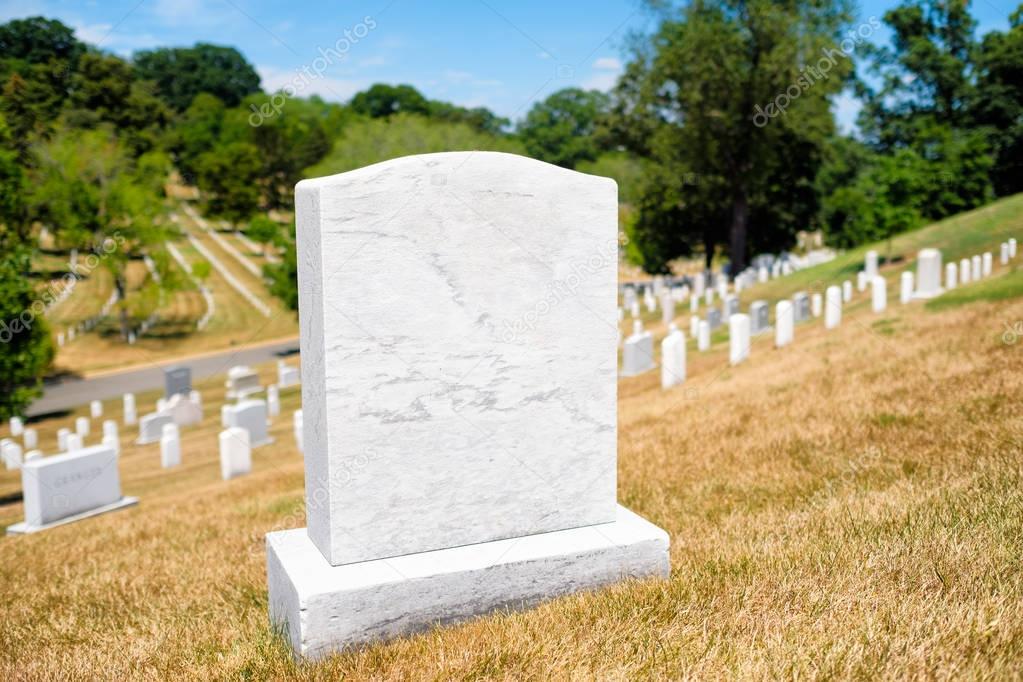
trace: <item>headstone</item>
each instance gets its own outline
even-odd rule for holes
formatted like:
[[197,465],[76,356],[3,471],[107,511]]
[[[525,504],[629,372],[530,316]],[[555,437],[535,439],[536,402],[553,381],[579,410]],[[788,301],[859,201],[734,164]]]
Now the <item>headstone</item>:
[[280,407],[279,390],[276,385],[270,385],[267,389],[267,409],[269,417],[277,417],[280,413]]
[[827,288],[825,294],[824,312],[825,320],[825,329],[831,329],[835,328],[841,323],[842,307],[842,292],[838,286],[832,285]]
[[853,292],[853,287],[851,282],[847,280],[842,283],[842,301],[847,302],[851,301]]
[[23,433],[23,443],[26,450],[36,449],[38,445],[38,438],[37,431],[33,428],[26,428]]
[[157,412],[144,415],[139,422],[139,435],[135,444],[143,445],[158,442],[162,436],[163,425],[173,423],[173,416],[167,412]]
[[872,278],[878,274],[878,252],[871,250],[866,253],[865,259],[864,270],[866,277]]
[[706,284],[706,278],[705,273],[701,272],[695,275],[693,281],[694,294],[698,299],[704,295]]
[[43,454],[40,450],[36,449],[25,453],[24,462],[25,462],[43,458]]
[[137,424],[137,419],[135,401],[135,396],[131,393],[127,393],[123,395],[123,424],[127,426]]
[[160,442],[161,464],[162,468],[169,468],[179,466],[181,462],[181,454],[179,428],[176,424],[170,423],[163,426]]
[[794,305],[789,300],[784,300],[776,303],[775,316],[775,345],[779,348],[786,346],[792,342],[794,335]]
[[[296,190],[299,298],[302,319],[303,411],[310,411],[305,446],[308,528],[272,533],[267,537],[270,614],[301,656],[318,656],[372,639],[380,639],[618,581],[625,576],[664,576],[668,570],[666,534],[615,503],[616,391],[613,315],[617,260],[613,254],[582,278],[575,294],[513,339],[496,335],[502,321],[523,319],[576,262],[589,262],[596,244],[617,251],[617,200],[615,182],[504,153],[465,152],[405,157],[329,178],[303,181]],[[338,270],[336,258],[359,247],[360,253]],[[402,315],[394,314],[395,284],[401,289]],[[479,447],[481,429],[488,435],[485,450]]]
[[865,290],[867,282],[867,273],[864,271],[858,271],[856,277],[856,287],[858,292],[862,292]]
[[192,391],[191,371],[190,367],[178,366],[176,367],[164,368],[165,398],[169,400],[172,396],[180,394],[187,396]]
[[697,345],[699,351],[707,351],[710,347],[710,340],[711,332],[709,323],[705,320],[700,320],[698,325],[697,336]]
[[754,336],[758,335],[769,329],[769,313],[768,302],[763,300],[753,301],[750,307],[750,314],[752,329],[751,331]]
[[90,401],[90,414],[91,418],[96,419],[101,418],[103,414],[103,406],[101,402],[97,400]]
[[[300,384],[300,376],[299,369],[288,365],[282,360],[278,360],[277,366],[278,370],[278,385],[282,388],[286,388]],[[623,319],[620,308],[619,321]]]
[[192,401],[191,394],[186,394],[178,393],[173,395],[163,409],[163,413],[171,415],[173,422],[180,427],[196,425],[202,422],[203,412],[201,406]]
[[910,271],[905,271],[901,273],[900,284],[900,303],[905,304],[912,300],[914,287],[914,274]]
[[982,276],[987,277],[991,275],[993,271],[993,257],[991,252],[985,252],[982,256]]
[[958,286],[958,280],[957,275],[958,271],[956,262],[948,262],[945,267],[945,288],[949,290],[954,289]]
[[230,427],[219,434],[219,445],[222,479],[228,480],[251,473],[251,451],[248,431],[239,427]]
[[709,287],[705,291],[705,305],[709,306],[713,305],[714,299],[714,289]]
[[690,309],[691,313],[696,313],[699,308],[699,297],[694,294],[690,298]]
[[302,410],[301,409],[294,411],[293,418],[293,428],[296,441],[296,446],[300,453],[304,452],[303,441],[303,421]]
[[918,255],[915,298],[928,299],[939,295],[944,292],[941,287],[942,269],[942,256],[940,251],[932,248],[920,250]]
[[117,424],[114,420],[105,420],[103,423],[103,433],[102,442],[107,445],[112,446],[116,454],[120,455],[120,445]]
[[675,319],[675,302],[667,292],[661,299],[662,320],[663,324],[668,325]]
[[691,315],[690,320],[690,337],[695,339],[698,334],[698,328],[700,320],[699,315]]
[[769,275],[767,267],[760,267],[758,270],[758,282],[762,283],[766,283],[769,279]]
[[7,528],[7,534],[32,533],[102,513],[137,504],[137,498],[122,497],[118,467],[118,457],[110,447],[98,445],[51,457],[27,459],[22,468],[22,481],[25,521]]
[[623,347],[622,358],[622,376],[635,376],[655,368],[654,360],[653,337],[651,333],[643,331],[641,322],[637,320],[634,326],[633,334],[626,339]]
[[633,304],[637,302],[635,289],[630,285],[626,285],[623,290],[623,307],[631,310]]
[[816,318],[821,316],[823,308],[823,302],[821,294],[817,293],[814,293],[811,298],[811,307],[812,315]]
[[872,280],[871,284],[872,288],[872,312],[879,313],[885,311],[887,304],[887,284],[885,278],[876,275]]
[[202,397],[200,392],[194,389],[188,393],[188,397],[189,401],[200,409],[201,412],[202,408]]
[[794,322],[804,322],[810,319],[811,313],[811,304],[809,296],[804,292],[798,292],[792,296],[793,308]]
[[1009,255],[1010,259],[1014,259],[1016,257],[1017,249],[1017,239],[1013,238],[1008,239]]
[[651,313],[655,311],[657,306],[655,298],[650,287],[644,287],[644,303],[647,309]]
[[258,447],[271,443],[272,439],[268,436],[267,425],[267,405],[264,400],[246,399],[234,405],[229,405],[227,419],[230,427],[238,427],[249,431],[249,441],[250,447]]
[[971,259],[971,277],[972,281],[979,281],[983,277],[982,270],[982,259],[980,255],[974,255]]
[[24,428],[23,422],[21,418],[15,416],[9,418],[9,427],[11,435],[15,437],[21,436],[23,434]]
[[59,332],[57,335],[57,339],[58,347],[63,347],[65,344],[65,336],[64,332]]
[[724,296],[723,315],[730,319],[731,315],[737,314],[739,311],[739,298],[729,295],[725,297]]
[[221,424],[222,428],[226,428],[231,426],[230,420],[232,419],[233,413],[231,409],[232,405],[228,403],[224,403],[221,408]]
[[971,283],[971,260],[964,258],[959,262],[959,273],[960,283],[964,285]]
[[712,308],[707,310],[707,320],[711,330],[714,330],[721,326],[722,322],[721,310],[714,308]]
[[167,399],[161,397],[157,399],[156,408],[156,412],[166,412],[167,410],[168,403]]
[[734,366],[742,362],[748,358],[750,349],[750,320],[749,316],[741,313],[732,315],[729,319],[729,334],[730,364]]
[[67,452],[74,452],[83,449],[84,445],[84,440],[82,436],[77,433],[73,432],[67,436]]
[[22,449],[20,445],[9,439],[3,439],[0,443],[0,458],[4,463],[6,469],[20,469],[22,465]]
[[262,388],[259,377],[252,369],[246,366],[236,366],[229,369],[226,385],[228,389],[227,397],[241,399],[251,394],[261,392]]
[[1009,260],[1009,246],[1007,242],[1003,242],[1000,246],[1000,264],[1004,265],[1008,264]]
[[68,441],[71,431],[66,428],[60,428],[57,433],[58,449],[61,452],[66,452],[68,449]]
[[635,319],[641,318],[641,309],[639,301],[633,301],[630,307],[630,316]]
[[686,357],[685,338],[681,332],[675,329],[662,340],[661,349],[662,390],[684,383],[686,376]]
[[88,418],[84,417],[78,417],[75,421],[75,433],[84,439],[90,434],[90,422]]

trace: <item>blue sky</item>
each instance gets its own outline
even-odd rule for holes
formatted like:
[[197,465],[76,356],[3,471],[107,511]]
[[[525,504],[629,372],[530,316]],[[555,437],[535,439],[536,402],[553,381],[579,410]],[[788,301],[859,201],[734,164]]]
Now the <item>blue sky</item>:
[[[563,86],[609,88],[620,71],[629,32],[653,29],[653,19],[641,10],[637,0],[544,1],[538,0],[385,0],[328,2],[253,0],[0,0],[0,20],[41,14],[58,18],[75,28],[80,39],[126,56],[138,49],[203,41],[235,46],[258,68],[265,89],[272,90],[290,83],[301,83],[301,95],[316,93],[330,100],[343,100],[374,82],[410,83],[430,97],[468,106],[485,106],[513,120],[521,118],[533,103]],[[1007,16],[1017,4],[1004,0],[980,0],[972,6],[982,31],[1007,28]],[[841,126],[848,131],[859,107],[848,95],[835,101],[835,110]],[[895,1],[865,0],[860,3],[858,23],[883,14]],[[302,70],[315,77],[297,77]],[[321,47],[330,57],[321,58]]]

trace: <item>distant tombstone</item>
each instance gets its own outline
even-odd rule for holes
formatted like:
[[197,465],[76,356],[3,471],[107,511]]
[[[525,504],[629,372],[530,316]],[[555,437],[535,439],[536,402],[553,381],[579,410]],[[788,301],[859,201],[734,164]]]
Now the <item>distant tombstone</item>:
[[[278,376],[278,387],[286,388],[300,384],[300,376],[299,369],[288,365],[282,360],[278,360],[277,364]],[[619,322],[622,316],[620,313]]]
[[70,271],[77,274],[78,262],[78,249],[71,249],[69,257],[69,263],[68,263]]
[[856,275],[856,288],[858,292],[863,292],[866,288],[868,277],[866,271],[858,271]]
[[1007,244],[1008,244],[1009,254],[1010,259],[1015,259],[1017,252],[1017,240],[1014,238],[1009,238]]
[[641,316],[641,309],[639,301],[633,301],[630,306],[630,316],[635,319],[639,319]]
[[723,312],[724,316],[730,319],[731,315],[737,314],[739,311],[739,299],[735,296],[729,296],[724,297]]
[[1000,246],[1000,264],[1004,265],[1008,264],[1010,258],[1009,255],[1009,246],[1007,242],[1003,242]]
[[650,332],[642,330],[641,325],[636,325],[633,333],[625,341],[622,354],[622,376],[635,376],[647,372],[655,367],[653,343],[653,337]]
[[189,392],[188,397],[189,401],[195,405],[201,410],[203,405],[201,392],[193,389]]
[[156,412],[164,412],[167,410],[168,402],[166,398],[161,397],[157,399],[156,406]]
[[203,412],[200,404],[196,404],[191,398],[190,394],[177,393],[173,395],[164,408],[163,413],[171,415],[173,423],[180,427],[197,425],[202,422]]
[[954,262],[948,262],[945,267],[945,288],[949,290],[957,288],[958,284],[958,280],[957,276],[958,272],[957,264]]
[[280,413],[280,405],[279,390],[276,385],[270,385],[267,389],[267,398],[266,400],[268,416],[271,417],[277,417]]
[[991,252],[985,252],[982,256],[982,276],[987,277],[991,275],[993,271],[993,257]]
[[713,288],[709,287],[706,288],[704,293],[705,301],[705,305],[709,306],[713,305],[715,296],[715,292]]
[[43,457],[43,453],[37,449],[26,452],[24,458],[24,462],[32,461]]
[[172,396],[180,394],[187,396],[192,391],[192,382],[191,371],[190,367],[178,366],[164,369],[165,398],[169,400]]
[[694,294],[690,296],[690,313],[696,313],[699,308],[699,297]]
[[811,313],[811,308],[809,296],[804,292],[798,292],[792,297],[794,322],[804,322],[810,319]]
[[693,284],[694,294],[698,299],[704,295],[706,284],[706,277],[704,272],[698,272],[693,279]]
[[179,466],[181,462],[181,451],[179,430],[176,424],[170,423],[163,426],[160,442],[161,464],[161,468],[169,468]]
[[[618,208],[615,182],[512,155],[478,151],[405,157],[328,178],[302,181],[296,190],[299,307],[302,315],[303,411],[309,422],[305,444],[308,528],[270,533],[267,538],[270,615],[300,656],[319,656],[370,640],[384,639],[506,608],[527,606],[552,597],[614,583],[625,577],[666,576],[668,536],[616,503],[615,488],[617,434],[614,327]],[[562,299],[555,314],[532,317],[537,303],[580,262],[601,264],[582,277],[574,296]],[[521,335],[503,340],[486,321],[522,320],[525,315],[535,320]],[[361,252],[338,269],[337,253]],[[610,257],[593,259],[594,249],[606,243]],[[395,285],[401,290],[401,315],[395,314]],[[488,435],[485,451],[479,450],[480,428]]]
[[973,281],[978,281],[983,278],[982,259],[980,255],[974,255],[971,259],[971,277]]
[[22,467],[22,481],[25,521],[8,527],[7,534],[32,533],[136,504],[138,498],[122,497],[116,452],[109,447],[98,445],[51,457],[27,460]]
[[914,274],[910,271],[905,271],[901,273],[900,284],[900,303],[904,304],[908,303],[912,300],[914,291]]
[[257,447],[271,443],[272,439],[268,436],[267,425],[267,406],[264,400],[246,399],[234,405],[228,405],[228,421],[231,427],[242,428],[249,432],[249,441],[250,447]]
[[661,368],[662,390],[684,383],[686,376],[686,357],[685,338],[681,332],[675,329],[662,340],[661,347]]
[[939,295],[944,292],[941,286],[942,272],[942,256],[940,250],[930,248],[919,251],[917,262],[916,289],[913,296],[919,299],[928,299]]
[[303,414],[301,408],[293,413],[293,430],[296,442],[296,446],[299,452],[304,452],[303,441]]
[[644,287],[644,303],[648,311],[652,313],[652,312],[656,311],[657,305],[656,299],[650,287]]
[[158,442],[162,436],[163,425],[174,423],[173,417],[170,413],[164,412],[157,412],[144,415],[139,422],[139,435],[135,444],[142,445]]
[[241,399],[251,394],[261,392],[262,388],[259,377],[252,369],[246,366],[236,366],[229,369],[226,385],[228,390],[227,397]]
[[842,283],[842,302],[850,302],[852,298],[853,291],[853,287],[850,281],[847,280]]
[[58,449],[61,452],[66,452],[68,448],[68,439],[71,433],[71,431],[67,428],[60,428],[57,433]]
[[36,429],[32,428],[26,428],[23,433],[23,443],[26,450],[31,450],[37,448],[38,444],[38,437]]
[[104,444],[109,445],[114,449],[115,453],[120,454],[120,446],[118,430],[116,421],[111,420],[104,420],[102,432],[103,432],[102,441]]
[[714,308],[712,308],[707,311],[707,321],[712,331],[721,326],[722,322],[721,310]]
[[832,285],[827,288],[825,294],[824,312],[825,320],[825,329],[831,329],[835,328],[840,324],[842,313],[842,292],[838,286]]
[[7,469],[20,469],[22,465],[22,456],[23,452],[21,446],[15,442],[9,439],[3,439],[0,443],[0,459],[2,459]]
[[872,312],[879,313],[885,311],[887,304],[887,284],[885,278],[876,275],[871,282],[872,291],[871,289]]
[[864,267],[865,277],[872,278],[878,274],[878,252],[871,250],[866,253]]
[[123,395],[123,424],[127,426],[137,424],[137,419],[135,397],[133,393],[127,393]]
[[675,304],[674,299],[667,293],[661,297],[662,323],[666,325],[670,324],[675,319]]
[[83,449],[84,445],[84,440],[78,433],[72,432],[67,436],[67,452],[74,452]]
[[65,344],[65,336],[64,332],[59,332],[57,335],[57,339],[58,347],[63,347]]
[[969,284],[971,281],[971,261],[965,258],[960,260],[959,267],[959,277],[961,285]]
[[698,350],[702,352],[709,350],[710,346],[711,329],[709,323],[705,320],[700,320],[698,325],[697,336],[697,344]]
[[128,334],[128,341],[129,345],[134,345],[136,342],[137,338],[135,332],[131,331]]
[[818,293],[814,293],[811,298],[811,311],[814,318],[817,318],[821,316],[823,308],[823,302],[822,295]]
[[84,417],[78,417],[75,421],[75,433],[84,439],[90,434],[90,422],[88,418]]
[[750,350],[750,329],[751,329],[749,316],[744,314],[733,314],[729,319],[729,332],[730,364],[734,366],[742,362],[748,358]]
[[249,433],[246,429],[238,427],[230,427],[219,434],[219,448],[222,478],[224,480],[228,480],[251,473],[251,451]]
[[698,334],[698,330],[700,319],[698,315],[690,315],[690,337],[695,339]]
[[225,403],[221,407],[221,426],[225,428],[232,426],[231,421],[233,418],[232,404]]
[[102,417],[103,413],[103,406],[101,402],[97,400],[90,401],[90,414],[91,418],[96,419]]
[[623,289],[623,307],[631,310],[632,306],[637,302],[636,292],[634,287],[630,285],[626,285]]
[[753,301],[750,307],[751,328],[751,333],[755,336],[760,334],[769,329],[769,313],[768,302],[763,300]]
[[765,283],[769,281],[769,270],[765,267],[760,267],[758,270],[758,283]]
[[19,417],[15,416],[9,418],[9,429],[12,436],[17,437],[22,435],[24,430],[23,420]]
[[783,300],[776,304],[775,315],[775,345],[779,348],[786,346],[792,342],[794,335],[794,308],[793,303],[787,300]]

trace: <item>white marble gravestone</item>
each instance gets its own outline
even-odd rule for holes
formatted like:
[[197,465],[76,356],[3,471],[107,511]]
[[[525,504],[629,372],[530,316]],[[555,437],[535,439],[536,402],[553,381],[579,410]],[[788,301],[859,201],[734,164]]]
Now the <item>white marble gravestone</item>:
[[729,316],[729,332],[730,364],[734,366],[744,361],[749,357],[751,336],[750,335],[751,328],[749,315],[739,313]]
[[959,275],[960,283],[964,285],[970,283],[971,279],[971,260],[964,258],[960,260],[959,267]]
[[956,262],[950,262],[945,265],[945,288],[948,290],[955,289],[958,285],[958,276],[957,278],[958,270]]
[[38,435],[36,429],[32,428],[25,428],[23,434],[23,443],[26,450],[36,449],[38,445]]
[[170,423],[163,426],[160,442],[161,464],[161,468],[170,468],[180,465],[181,461],[181,452],[179,428],[175,423]]
[[690,337],[695,339],[698,334],[700,319],[698,315],[691,315],[690,320]]
[[90,414],[91,418],[96,419],[102,417],[103,413],[103,407],[102,402],[96,400],[90,401]]
[[277,417],[280,413],[280,405],[279,390],[277,385],[271,384],[267,389],[267,398],[266,400],[268,416],[271,417]]
[[941,286],[942,274],[942,254],[938,249],[928,248],[920,251],[918,255],[917,265],[916,290],[913,295],[918,299],[928,299],[939,295],[944,292]]
[[853,292],[853,284],[847,280],[842,283],[842,302],[850,302],[852,298]]
[[22,465],[22,457],[23,451],[21,446],[12,440],[4,438],[0,443],[0,458],[3,462],[6,469],[20,469]]
[[982,256],[982,276],[987,277],[991,275],[993,270],[993,256],[991,252],[985,252]]
[[903,304],[909,303],[912,299],[914,290],[914,274],[910,271],[905,271],[901,273],[900,282],[900,302]]
[[975,255],[971,257],[971,277],[972,281],[978,281],[983,277],[982,270],[982,259],[980,255]]
[[675,319],[675,304],[674,299],[666,292],[661,298],[662,322],[666,325],[670,324]]
[[[628,576],[666,576],[668,535],[616,503],[616,362],[617,196],[614,182],[518,156],[487,152],[458,152],[400,158],[348,173],[299,183],[296,199],[308,528],[267,535],[270,614],[300,655],[315,657],[352,644],[396,636],[508,607],[524,607],[554,596],[609,584]],[[549,315],[535,315],[536,307],[570,278],[577,284]]]
[[137,424],[137,417],[135,401],[135,396],[131,393],[124,394],[122,399],[123,405],[123,422],[125,426]]
[[118,430],[116,421],[112,420],[105,420],[102,425],[102,442],[111,446],[114,447],[115,453],[120,454],[120,447]]
[[793,317],[795,323],[804,322],[810,319],[811,313],[811,306],[810,297],[804,292],[798,292],[792,296],[793,310]]
[[776,303],[775,316],[775,345],[779,348],[786,346],[792,342],[794,334],[794,308],[793,303],[787,300],[783,300]]
[[700,352],[709,350],[711,344],[710,343],[711,331],[709,322],[705,320],[700,320],[698,324],[697,333],[697,347]]
[[57,432],[57,436],[58,450],[61,452],[66,452],[68,447],[68,439],[71,433],[71,431],[67,428],[60,428]]
[[1000,246],[1000,264],[1004,265],[1008,264],[1010,258],[1009,255],[1009,246],[1007,242],[1003,242]]
[[813,317],[821,317],[823,306],[823,300],[822,295],[818,293],[813,293],[811,299],[811,310]]
[[164,407],[163,412],[170,415],[174,423],[179,427],[195,425],[201,423],[203,416],[203,411],[200,403],[198,403],[193,399],[192,394],[175,393],[169,400]]
[[157,412],[144,415],[139,422],[139,435],[135,444],[143,445],[158,442],[162,436],[163,428],[165,424],[173,423],[173,415],[168,412]]
[[75,433],[84,439],[86,437],[90,434],[91,425],[88,417],[77,417],[75,421]]
[[763,300],[753,301],[750,307],[750,315],[752,328],[751,333],[755,336],[760,334],[769,329],[769,315],[768,302]]
[[24,427],[22,419],[18,417],[14,416],[9,418],[9,427],[11,435],[15,437],[21,436],[23,433]]
[[873,250],[866,251],[864,269],[865,274],[868,278],[872,278],[878,274],[878,253]]
[[228,398],[242,399],[251,394],[261,392],[262,388],[259,377],[252,369],[247,366],[235,366],[229,369],[226,384]]
[[303,441],[303,417],[301,408],[293,413],[293,429],[297,448],[300,453],[304,452]]
[[84,439],[77,432],[70,432],[67,437],[67,452],[74,452],[83,449],[84,445]]
[[239,476],[251,473],[251,449],[249,437],[249,433],[246,429],[238,427],[230,427],[219,433],[219,445],[222,479],[229,480]]
[[1010,259],[1015,259],[1017,252],[1017,240],[1014,238],[1010,238],[1007,242],[1009,251],[1009,255]]
[[722,322],[722,311],[716,308],[707,309],[707,321],[711,330],[714,330],[721,326]]
[[267,405],[264,400],[248,399],[236,404],[227,406],[226,415],[222,415],[228,427],[244,428],[249,434],[249,447],[258,447],[272,443],[273,439],[269,437],[267,429],[268,420]]
[[886,308],[887,304],[887,283],[884,277],[876,276],[871,281],[871,293],[872,311],[875,313],[883,312]]
[[278,378],[278,386],[281,388],[286,388],[300,384],[300,373],[298,368],[287,365],[283,360],[278,360],[277,364]]
[[136,504],[137,498],[121,496],[117,454],[109,447],[99,445],[52,457],[27,459],[22,467],[22,481],[25,521],[6,528],[9,535],[35,532],[73,521]]
[[824,305],[825,329],[832,329],[840,325],[842,313],[842,292],[838,286],[833,285],[826,288]]
[[651,333],[643,330],[641,321],[635,320],[633,334],[625,340],[622,353],[622,376],[635,376],[647,372],[655,367],[654,356],[653,337]]
[[858,271],[856,277],[856,288],[858,292],[863,292],[866,287],[868,279],[867,273],[864,271]]
[[662,389],[666,389],[684,383],[686,375],[686,358],[685,337],[676,327],[661,342],[661,367]]

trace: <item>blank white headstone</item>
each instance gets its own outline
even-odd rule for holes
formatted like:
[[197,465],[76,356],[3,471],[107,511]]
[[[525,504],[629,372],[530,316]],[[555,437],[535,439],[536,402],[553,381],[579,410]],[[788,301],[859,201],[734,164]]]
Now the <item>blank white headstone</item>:
[[113,446],[116,453],[120,454],[120,447],[118,429],[116,421],[112,420],[105,420],[102,425],[102,442]]
[[71,431],[66,428],[60,428],[57,433],[58,449],[61,452],[66,452],[68,449],[68,441]]
[[856,285],[857,291],[862,292],[865,290],[867,282],[868,277],[866,271],[858,271],[856,277]]
[[964,285],[971,283],[971,260],[964,258],[959,262],[959,275],[960,283]]
[[685,338],[680,331],[674,330],[662,340],[661,347],[662,388],[666,389],[684,383],[686,376],[686,357]]
[[665,292],[661,299],[662,318],[662,322],[666,325],[672,322],[675,316],[675,304],[669,293]]
[[229,480],[251,472],[251,451],[249,437],[249,433],[246,429],[238,427],[231,427],[219,433],[219,447],[221,466],[222,480]]
[[179,427],[174,423],[170,423],[163,426],[160,442],[161,462],[162,468],[170,468],[180,465],[181,461],[181,453]]
[[83,439],[87,437],[90,433],[90,422],[88,418],[84,417],[78,417],[75,421],[75,433]]
[[794,335],[794,315],[793,304],[789,300],[784,300],[776,303],[775,316],[775,325],[776,347],[782,348],[792,342]]
[[766,283],[769,279],[769,273],[767,267],[760,267],[758,270],[758,282],[762,283]]
[[103,406],[101,402],[97,400],[90,401],[90,412],[91,418],[95,418],[94,419],[102,417],[103,413]]
[[84,444],[83,438],[77,433],[70,433],[67,438],[67,452],[74,452],[82,449]]
[[900,284],[900,303],[905,304],[911,301],[913,296],[914,282],[914,274],[910,271],[905,271],[901,273]]
[[137,424],[137,418],[135,400],[134,394],[130,393],[123,394],[123,422],[125,426]]
[[622,376],[634,376],[650,370],[655,366],[654,358],[653,338],[651,332],[643,332],[641,322],[637,320],[635,325],[633,334],[625,340],[622,353]]
[[280,413],[280,406],[279,391],[276,385],[271,384],[267,389],[267,408],[269,417],[277,417]]
[[29,451],[25,453],[24,462],[27,462],[39,459],[42,459],[43,455],[42,451],[35,449]]
[[868,278],[873,278],[878,272],[878,255],[876,251],[871,250],[866,253],[865,259],[864,272]]
[[974,255],[971,259],[971,275],[973,281],[978,281],[983,278],[982,259],[980,255]]
[[945,288],[949,290],[954,289],[958,286],[958,276],[957,278],[958,270],[956,262],[950,262],[945,265]]
[[303,443],[303,421],[302,410],[301,409],[294,411],[293,418],[293,428],[296,441],[296,445],[299,452],[304,452]]
[[162,436],[162,432],[164,424],[174,423],[173,419],[173,415],[167,412],[157,412],[144,415],[139,422],[139,436],[135,443],[142,445],[158,442]]
[[823,309],[823,300],[821,294],[815,292],[811,297],[811,310],[813,317],[820,317]]
[[842,292],[838,286],[832,285],[827,288],[825,294],[824,312],[825,320],[825,328],[832,329],[838,326],[841,322],[842,308]]
[[1007,242],[1005,242],[1000,245],[1000,264],[1004,265],[1008,264],[1010,258],[1009,255],[1009,246]]
[[740,313],[729,316],[729,332],[730,364],[734,366],[742,362],[748,358],[750,350],[750,333],[751,329],[749,316],[745,314]]
[[705,291],[705,304],[708,306],[712,305],[714,301],[714,293],[715,293],[713,288],[708,287]]
[[853,287],[851,282],[847,280],[842,283],[842,301],[847,302],[851,301],[853,292]]
[[33,428],[25,428],[23,434],[23,442],[26,450],[32,450],[36,448],[38,444],[38,440],[37,431]]
[[192,389],[189,393],[188,397],[190,402],[201,410],[202,410],[202,397],[201,393],[197,390]]
[[916,289],[914,297],[924,299],[931,298],[942,293],[941,283],[942,273],[942,256],[940,251],[932,248],[920,250],[918,255],[917,266]]
[[1009,249],[1009,255],[1010,259],[1014,259],[1016,257],[1017,247],[1017,241],[1015,238],[1011,238],[1007,241]]
[[710,347],[710,323],[706,320],[701,320],[698,322],[697,337],[697,345],[699,351],[707,351]]
[[695,339],[698,335],[700,319],[698,315],[691,315],[690,320],[690,337]]
[[[282,389],[300,384],[299,368],[287,365],[283,360],[278,360],[278,384]],[[619,322],[624,319],[624,309],[618,308],[619,315],[618,316]]]
[[887,304],[887,284],[885,278],[876,275],[871,281],[872,291],[872,311],[875,313],[883,312],[886,308]]
[[235,405],[228,405],[227,420],[231,427],[243,428],[249,432],[249,441],[250,447],[257,447],[271,443],[272,439],[268,436],[267,425],[268,418],[266,401],[247,398]]
[[22,465],[22,449],[20,445],[9,439],[3,439],[0,443],[0,457],[7,469],[20,469]]
[[987,277],[991,275],[993,270],[993,257],[991,252],[985,252],[982,256],[982,276]]
[[633,301],[630,307],[630,314],[632,318],[641,318],[641,310],[640,305],[638,301]]
[[22,435],[24,429],[23,422],[20,418],[15,416],[9,419],[9,427],[11,435],[17,437]]
[[691,313],[696,313],[699,308],[699,297],[694,294],[690,296],[690,309]]

